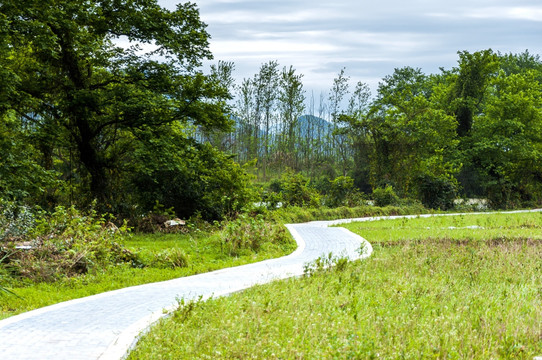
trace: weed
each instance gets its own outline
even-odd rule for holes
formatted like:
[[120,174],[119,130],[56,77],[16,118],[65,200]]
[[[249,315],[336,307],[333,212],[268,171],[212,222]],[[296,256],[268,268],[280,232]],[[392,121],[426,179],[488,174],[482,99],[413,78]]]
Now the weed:
[[166,268],[187,267],[189,263],[187,254],[182,249],[176,248],[169,248],[163,250],[156,255],[152,261],[151,266],[161,268]]
[[339,272],[344,271],[349,261],[347,257],[341,256],[335,256],[330,252],[327,256],[323,255],[312,261],[307,263],[303,267],[303,271],[305,276],[312,276],[326,271],[332,269]]
[[6,260],[10,255],[10,253],[6,252],[0,260],[0,294],[3,294],[1,293],[17,296],[15,293],[3,286],[4,278],[5,277],[3,265],[2,265],[5,259]]
[[288,240],[288,235],[284,226],[270,222],[266,222],[261,216],[254,218],[241,215],[238,219],[228,222],[222,232],[222,242],[225,252],[233,256],[237,256],[248,251],[259,251],[263,244],[268,243],[285,244]]

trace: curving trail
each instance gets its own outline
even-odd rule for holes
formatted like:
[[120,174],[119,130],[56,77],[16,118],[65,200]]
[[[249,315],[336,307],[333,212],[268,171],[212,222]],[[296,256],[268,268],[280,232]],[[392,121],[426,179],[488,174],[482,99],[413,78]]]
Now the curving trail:
[[[483,213],[453,214],[441,214],[377,217],[323,221],[286,225],[298,244],[297,250],[285,257],[162,282],[131,287],[74,300],[31,311],[0,321],[0,360],[24,360],[28,359],[45,360],[71,360],[122,359],[135,342],[140,333],[177,306],[177,299],[193,300],[225,295],[245,289],[254,285],[303,274],[303,265],[331,252],[336,255],[347,257],[352,260],[370,256],[373,248],[365,239],[343,228],[331,228],[327,226],[356,221],[371,221],[384,219],[485,214]],[[541,212],[542,209],[519,211],[511,211],[506,213],[531,212]],[[366,250],[361,257],[358,251],[363,242]]]
[[[251,286],[289,277],[303,275],[303,265],[329,253],[354,259],[370,256],[372,249],[371,245],[359,236],[343,228],[329,228],[328,226],[342,221],[320,222],[286,225],[298,244],[297,250],[285,257],[162,282],[130,287],[57,304],[11,317],[0,322],[0,358],[7,360],[39,359],[70,360],[121,359],[135,342],[139,334],[165,314],[177,307],[177,299],[193,300],[199,298],[206,299],[212,296],[221,296],[245,289]],[[365,252],[361,257],[358,250],[365,241]]]

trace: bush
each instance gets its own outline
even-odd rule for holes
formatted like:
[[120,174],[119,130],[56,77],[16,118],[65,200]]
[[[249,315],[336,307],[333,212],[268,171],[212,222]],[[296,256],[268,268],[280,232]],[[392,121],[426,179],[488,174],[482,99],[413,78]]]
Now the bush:
[[396,206],[399,202],[399,197],[395,193],[392,186],[389,185],[384,188],[377,188],[373,190],[373,194],[374,204],[376,206],[382,207],[391,205]]
[[329,190],[326,197],[326,205],[332,207],[340,206],[344,203],[348,196],[354,189],[354,179],[347,176],[340,176],[330,182]]
[[187,267],[189,263],[187,254],[182,249],[176,248],[170,248],[162,251],[155,255],[153,260],[151,264],[152,267],[164,268],[168,268]]
[[[45,213],[39,214],[32,229],[28,230],[24,238],[32,248],[11,253],[6,260],[7,264],[15,275],[21,276],[36,281],[51,281],[66,276],[71,276],[105,268],[110,265],[120,263],[137,261],[137,256],[126,249],[122,245],[123,236],[128,230],[125,225],[118,228],[103,217],[98,215],[93,210],[86,216],[74,208],[57,207],[53,213],[49,214]],[[3,251],[6,255],[10,250],[6,247]],[[16,244],[12,242],[11,247]]]
[[316,190],[309,186],[309,179],[304,176],[300,173],[295,173],[291,170],[284,173],[281,179],[282,189],[282,195],[284,203],[289,206],[299,206],[320,207],[320,196]]
[[428,174],[418,177],[418,190],[421,202],[428,208],[435,209],[448,210],[454,206],[454,200],[457,194],[457,182],[451,179],[433,176]]
[[500,209],[515,208],[521,204],[519,197],[519,192],[516,187],[506,180],[496,180],[488,183],[487,188],[487,197],[490,207],[494,209]]
[[22,205],[16,205],[16,203],[4,201],[0,199],[0,242],[16,239],[22,237],[34,226],[35,220],[34,216],[29,207]]
[[282,193],[278,193],[271,191],[264,191],[262,195],[262,202],[265,207],[266,208],[270,210],[276,209],[282,206],[283,202],[283,200]]
[[[186,219],[198,212],[202,214],[206,220],[220,220],[239,213],[247,205],[257,201],[258,193],[251,183],[251,176],[229,156],[206,144],[195,143],[187,149],[183,141],[180,145],[172,146],[169,153],[162,153],[160,149],[152,147],[139,149],[136,153],[139,163],[145,164],[145,168],[134,170],[129,186],[137,195],[137,201],[144,212],[151,212],[157,201],[166,208],[173,208],[177,217]],[[175,154],[174,160],[171,156],[171,152]]]

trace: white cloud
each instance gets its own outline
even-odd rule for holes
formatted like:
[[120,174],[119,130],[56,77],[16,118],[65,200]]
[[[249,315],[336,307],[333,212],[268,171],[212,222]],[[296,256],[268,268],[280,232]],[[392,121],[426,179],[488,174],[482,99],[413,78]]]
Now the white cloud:
[[522,20],[542,22],[542,6],[532,6],[528,7],[491,7],[485,8],[475,9],[464,14],[469,17],[484,19],[499,19]]
[[[408,66],[418,67],[427,72],[438,71],[440,66],[448,68],[456,64],[458,50],[475,51],[490,48],[504,52],[519,52],[529,48],[531,53],[542,53],[540,38],[542,31],[542,6],[538,0],[516,0],[512,3],[504,0],[457,0],[452,2],[441,0],[381,0],[370,2],[366,0],[345,0],[332,2],[325,0],[195,0],[211,35],[211,49],[215,58],[235,62],[239,79],[250,77],[258,71],[259,65],[270,60],[277,60],[284,66],[292,65],[305,75],[304,80],[306,87],[313,87],[317,93],[330,87],[334,76],[345,65],[354,82],[359,80],[374,84],[379,79],[391,73],[395,67]],[[178,0],[160,0],[162,4],[171,4]]]

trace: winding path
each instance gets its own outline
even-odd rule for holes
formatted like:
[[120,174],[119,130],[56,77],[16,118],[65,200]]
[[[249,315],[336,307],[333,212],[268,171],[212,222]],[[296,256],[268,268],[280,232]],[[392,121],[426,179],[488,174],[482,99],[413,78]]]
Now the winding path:
[[[49,359],[60,360],[121,359],[135,342],[139,334],[146,329],[154,322],[178,305],[177,299],[183,298],[189,300],[225,295],[277,279],[301,275],[305,264],[331,252],[336,255],[345,256],[353,260],[371,255],[372,249],[371,245],[359,236],[343,228],[329,228],[330,225],[353,220],[321,221],[287,226],[298,244],[297,250],[285,257],[162,282],[130,287],[57,304],[11,317],[0,322],[0,360]],[[364,255],[360,256],[358,251],[362,242],[366,242]]]

